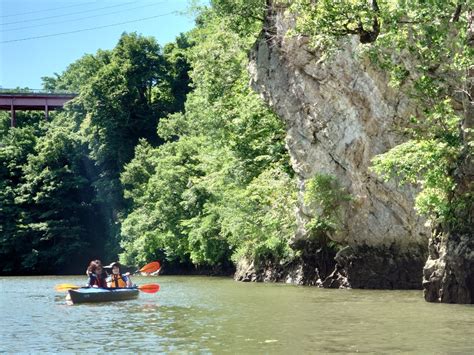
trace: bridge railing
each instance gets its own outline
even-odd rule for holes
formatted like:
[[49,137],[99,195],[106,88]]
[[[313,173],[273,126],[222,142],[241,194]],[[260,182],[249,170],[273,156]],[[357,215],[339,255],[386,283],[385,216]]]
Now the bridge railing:
[[0,94],[66,94],[77,95],[77,93],[72,91],[66,90],[49,90],[41,89],[19,88],[0,88]]

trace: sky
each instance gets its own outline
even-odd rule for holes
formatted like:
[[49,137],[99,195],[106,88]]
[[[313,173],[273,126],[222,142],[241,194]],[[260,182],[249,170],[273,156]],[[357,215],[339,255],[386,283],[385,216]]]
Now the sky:
[[185,13],[189,6],[189,0],[0,0],[0,88],[20,88],[42,89],[41,77],[63,72],[67,66],[87,53],[94,54],[99,49],[112,49],[123,32],[137,32],[142,35],[155,37],[160,45],[172,42],[179,33],[187,31],[194,27],[194,20],[191,15]]

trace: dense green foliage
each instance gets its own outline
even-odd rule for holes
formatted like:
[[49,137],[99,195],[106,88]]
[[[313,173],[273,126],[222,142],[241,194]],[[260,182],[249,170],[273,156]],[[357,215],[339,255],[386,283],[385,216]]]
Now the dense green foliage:
[[344,224],[342,212],[342,208],[344,204],[352,200],[351,196],[335,177],[325,174],[317,174],[312,178],[307,180],[305,189],[304,200],[305,204],[313,210],[314,214],[306,226],[310,236],[324,242],[328,242],[330,235],[336,232],[342,228]]
[[[358,36],[358,55],[368,58],[389,74],[391,85],[408,93],[417,107],[412,117],[400,123],[400,133],[406,136],[405,143],[374,159],[374,171],[388,179],[395,178],[401,183],[416,183],[422,187],[416,201],[418,210],[438,221],[454,221],[455,211],[469,204],[469,193],[453,194],[459,184],[455,174],[461,157],[472,154],[472,144],[460,127],[464,119],[463,98],[466,68],[474,64],[472,48],[467,46],[466,2],[381,0],[310,1],[212,0],[210,8],[200,10],[195,29],[162,48],[153,39],[134,34],[124,34],[114,49],[86,55],[68,67],[64,73],[44,78],[44,89],[76,91],[79,96],[47,123],[40,113],[18,114],[18,128],[8,128],[8,114],[0,114],[0,273],[36,272],[65,272],[72,259],[80,268],[91,258],[111,259],[119,254],[126,264],[142,264],[156,258],[189,265],[224,268],[244,258],[258,264],[290,262],[295,256],[288,243],[295,229],[296,186],[284,143],[285,129],[280,119],[268,109],[249,87],[248,54],[262,28],[269,4],[287,7],[297,18],[295,32],[311,36],[313,46],[329,61],[338,48]],[[307,227],[311,235],[327,244],[327,237],[341,228],[341,206],[352,199],[332,176],[317,175],[306,182],[305,202],[315,213]]]
[[416,183],[423,189],[416,199],[416,208],[422,213],[439,222],[455,222],[455,210],[472,199],[472,193],[453,195],[456,185],[454,174],[461,161],[461,156],[472,155],[472,142],[466,141],[464,132],[460,129],[461,122],[467,118],[462,108],[467,69],[474,65],[473,48],[468,45],[467,34],[468,3],[464,1],[414,1],[390,0],[368,1],[362,0],[322,1],[296,0],[289,9],[298,15],[296,31],[311,35],[313,46],[325,52],[328,58],[343,43],[350,40],[350,35],[357,35],[360,40],[359,52],[361,56],[366,56],[390,74],[392,86],[405,90],[419,107],[415,115],[400,125],[409,140],[374,159],[374,170],[386,178],[397,178],[400,183]]
[[270,259],[276,261],[291,257],[288,241],[294,230],[293,208],[295,201],[295,188],[284,145],[284,128],[280,120],[266,108],[248,86],[249,79],[246,68],[248,62],[247,53],[259,28],[258,22],[252,21],[254,30],[242,35],[229,30],[230,18],[211,10],[201,13],[198,27],[188,35],[193,45],[187,52],[194,89],[187,97],[185,113],[171,115],[159,122],[158,132],[167,142],[156,149],[143,140],[137,147],[134,159],[126,167],[122,177],[126,197],[132,201],[132,210],[123,223],[122,235],[125,252],[121,257],[124,262],[142,262],[164,255],[167,259],[207,266],[226,266],[231,258],[235,263],[243,256],[258,263]]
[[[5,273],[31,272],[36,273],[48,273],[57,272],[59,267],[65,267],[71,256],[78,256],[82,248],[89,247],[92,254],[99,251],[91,245],[101,231],[93,228],[90,221],[98,217],[94,207],[92,186],[84,173],[84,161],[82,156],[86,150],[78,137],[61,117],[55,116],[53,123],[39,122],[43,114],[19,115],[21,126],[3,131],[1,136],[0,159],[1,172],[0,183],[0,231],[2,240],[0,249],[1,271]],[[9,116],[2,116],[3,120],[7,121]],[[81,262],[87,261],[79,257]]]
[[152,39],[134,34],[124,34],[114,49],[82,57],[61,74],[43,78],[45,90],[72,90],[80,94],[65,109],[48,122],[42,121],[40,112],[18,116],[19,127],[8,129],[8,115],[2,116],[0,150],[2,185],[0,204],[2,240],[0,269],[2,273],[35,272],[65,272],[68,264],[83,265],[91,258],[113,259],[123,249],[121,260],[128,264],[141,264],[156,258],[184,264],[224,268],[244,257],[258,262],[287,260],[293,256],[287,242],[294,230],[295,185],[284,145],[284,128],[282,123],[248,87],[247,54],[260,29],[262,17],[250,15],[238,26],[228,14],[229,3],[216,3],[214,9],[201,9],[196,29],[162,48]]
[[0,232],[2,240],[0,247],[0,273],[45,273],[79,271],[92,258],[116,258],[119,251],[119,215],[127,210],[119,177],[124,165],[132,159],[136,145],[141,137],[156,145],[161,142],[156,132],[158,118],[183,108],[185,96],[189,89],[188,66],[181,53],[188,45],[186,38],[182,36],[162,50],[155,40],[134,34],[123,34],[114,50],[100,51],[95,55],[87,55],[70,65],[64,73],[53,78],[44,78],[45,89],[75,91],[79,94],[62,113],[52,114],[49,122],[45,122],[43,113],[18,114],[18,127],[8,128],[8,115],[2,115],[0,135]]

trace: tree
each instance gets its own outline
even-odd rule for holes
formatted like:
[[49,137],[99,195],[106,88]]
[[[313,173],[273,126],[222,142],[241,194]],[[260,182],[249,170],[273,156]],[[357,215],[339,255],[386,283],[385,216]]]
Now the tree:
[[186,36],[193,45],[186,49],[185,56],[192,67],[190,74],[194,90],[187,94],[184,113],[175,113],[159,120],[158,134],[168,142],[155,149],[143,141],[137,148],[134,159],[127,165],[121,179],[125,189],[125,197],[131,201],[131,212],[123,222],[122,237],[125,252],[122,256],[123,260],[148,260],[162,253],[171,261],[189,262],[195,265],[226,268],[231,260],[236,264],[242,257],[263,265],[267,259],[275,262],[291,259],[292,253],[287,242],[293,232],[295,219],[293,212],[295,187],[284,142],[284,125],[262,102],[248,86],[247,53],[255,39],[256,31],[244,36],[228,29],[231,19],[213,10],[205,10],[199,16],[198,27]]
[[102,67],[110,62],[111,52],[106,50],[98,50],[95,55],[89,54],[84,55],[84,56],[68,66],[66,70],[61,74],[54,73],[54,77],[43,77],[43,89],[50,91],[70,91],[79,93],[84,84],[93,78]]
[[55,115],[50,122],[42,122],[40,131],[32,124],[8,130],[2,138],[2,149],[0,149],[0,159],[2,163],[0,205],[2,240],[0,269],[2,273],[62,273],[75,270],[78,266],[82,269],[89,258],[101,254],[102,248],[99,240],[101,232],[93,222],[98,216],[93,203],[94,194],[85,172],[84,148],[77,136],[72,130],[64,115]]
[[170,44],[164,53],[154,39],[132,34],[123,34],[115,48],[109,51],[99,50],[95,55],[86,55],[68,67],[66,72],[44,79],[44,89],[75,91],[80,95],[65,106],[65,111],[52,113],[49,121],[45,121],[41,112],[18,113],[18,127],[9,128],[7,114],[0,113],[0,231],[2,243],[0,247],[0,272],[9,274],[83,272],[85,264],[92,258],[116,258],[120,248],[118,237],[120,228],[119,215],[127,212],[119,176],[125,165],[132,159],[134,150],[140,139],[145,139],[155,147],[162,143],[155,130],[159,118],[182,108],[184,97],[188,91],[187,62],[183,52],[190,45],[185,36],[181,36],[176,44]]
[[19,193],[18,186],[23,182],[23,175],[22,168],[27,162],[28,155],[34,152],[34,148],[36,141],[34,130],[29,127],[25,128],[15,128],[7,131],[2,134],[0,142],[0,233],[1,237],[0,250],[0,273],[14,273],[21,268],[21,252],[25,244],[19,236],[19,221],[22,211],[21,207],[17,204],[15,200]]
[[97,192],[96,197],[105,220],[104,229],[107,235],[108,245],[107,250],[111,257],[120,251],[118,237],[120,229],[119,216],[126,212],[127,206],[123,199],[123,190],[119,178],[124,166],[132,159],[134,150],[140,139],[144,138],[154,146],[162,143],[156,132],[158,118],[182,109],[184,97],[188,89],[189,80],[186,75],[187,65],[182,51],[189,46],[185,35],[180,36],[176,43],[168,45],[164,53],[154,38],[141,36],[135,33],[123,33],[115,48],[109,51],[100,51],[95,55],[87,55],[69,66],[67,70],[56,79],[49,79],[47,85],[60,89],[73,89],[81,93],[69,107],[68,116],[77,123],[74,129],[79,135],[81,141],[87,144],[88,148],[87,154],[93,163],[88,165],[91,187]]

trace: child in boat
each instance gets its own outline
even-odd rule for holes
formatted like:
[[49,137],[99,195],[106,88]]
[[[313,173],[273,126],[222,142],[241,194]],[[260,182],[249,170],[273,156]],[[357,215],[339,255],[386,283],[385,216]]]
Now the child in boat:
[[107,287],[107,283],[106,281],[107,275],[103,269],[103,268],[102,264],[100,260],[93,260],[95,261],[91,261],[87,270],[87,274],[89,277],[87,284],[88,287],[96,287],[105,288]]
[[133,286],[130,278],[128,274],[121,274],[120,271],[120,265],[117,261],[113,263],[108,266],[112,268],[112,272],[107,279],[107,287],[112,288],[124,288],[131,287]]

